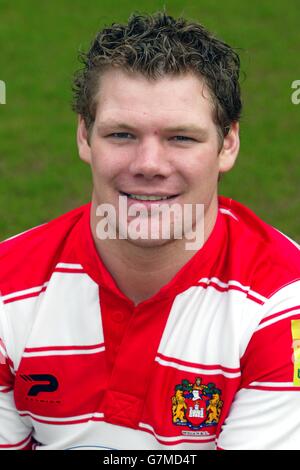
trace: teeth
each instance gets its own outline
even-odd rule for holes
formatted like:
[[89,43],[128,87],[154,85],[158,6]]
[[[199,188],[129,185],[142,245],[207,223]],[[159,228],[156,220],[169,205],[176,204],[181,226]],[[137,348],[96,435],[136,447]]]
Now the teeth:
[[155,201],[160,200],[165,200],[169,198],[169,196],[150,196],[142,195],[128,194],[129,197],[134,199],[143,200]]

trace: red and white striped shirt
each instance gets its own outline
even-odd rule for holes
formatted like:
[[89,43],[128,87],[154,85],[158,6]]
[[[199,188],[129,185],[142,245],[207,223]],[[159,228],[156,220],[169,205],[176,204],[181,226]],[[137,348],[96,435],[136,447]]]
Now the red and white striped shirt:
[[221,197],[216,224],[207,242],[179,272],[157,294],[135,306],[119,289],[97,253],[90,229],[90,204],[72,211],[50,222],[0,243],[0,448],[7,449],[31,448],[44,449],[102,448],[109,449],[300,449],[300,316],[300,252],[298,246],[279,232],[262,221],[248,209],[233,200]]

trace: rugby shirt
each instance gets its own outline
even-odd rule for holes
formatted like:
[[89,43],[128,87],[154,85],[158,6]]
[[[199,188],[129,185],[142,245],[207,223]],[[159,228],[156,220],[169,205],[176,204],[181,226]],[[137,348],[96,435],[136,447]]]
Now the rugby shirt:
[[136,305],[121,292],[96,251],[90,227],[90,203],[49,222],[0,243],[0,448],[5,449],[216,449],[300,449],[300,261],[299,246],[260,219],[244,205],[220,196],[218,214],[213,231],[204,245],[160,291],[150,298]]

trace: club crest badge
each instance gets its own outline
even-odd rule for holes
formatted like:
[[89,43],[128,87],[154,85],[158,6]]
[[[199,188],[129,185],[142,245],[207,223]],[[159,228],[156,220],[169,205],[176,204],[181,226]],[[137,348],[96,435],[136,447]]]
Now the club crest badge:
[[194,383],[190,383],[187,379],[183,379],[180,384],[175,385],[175,391],[172,397],[172,421],[174,425],[181,426],[186,426],[191,429],[196,430],[218,424],[223,404],[221,397],[221,390],[217,388],[214,383],[203,384],[201,377],[196,377]]

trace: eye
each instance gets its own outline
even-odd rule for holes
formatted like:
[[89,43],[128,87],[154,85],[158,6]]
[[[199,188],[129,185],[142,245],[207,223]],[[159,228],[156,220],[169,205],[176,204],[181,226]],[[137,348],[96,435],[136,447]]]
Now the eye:
[[180,135],[178,136],[174,136],[172,139],[178,142],[185,142],[194,141],[196,140],[190,137],[184,136],[180,136]]
[[107,136],[110,137],[118,139],[125,139],[132,138],[134,137],[130,134],[125,132],[115,132],[117,133],[113,133]]

